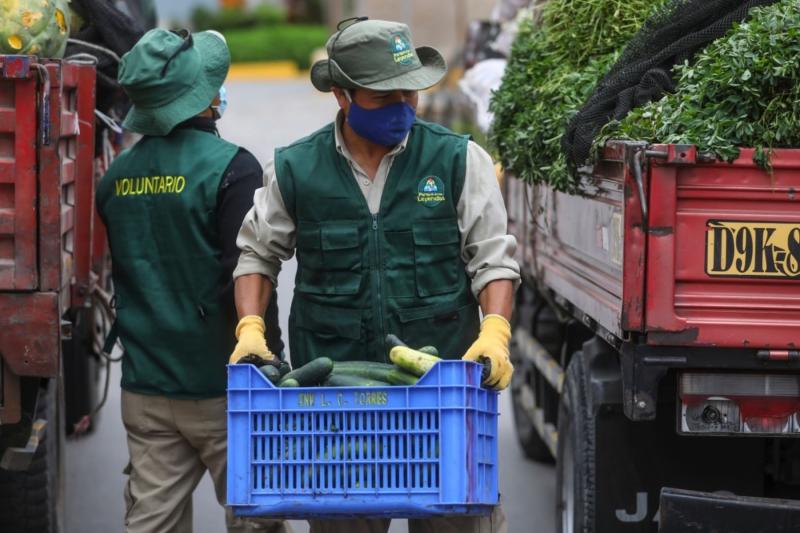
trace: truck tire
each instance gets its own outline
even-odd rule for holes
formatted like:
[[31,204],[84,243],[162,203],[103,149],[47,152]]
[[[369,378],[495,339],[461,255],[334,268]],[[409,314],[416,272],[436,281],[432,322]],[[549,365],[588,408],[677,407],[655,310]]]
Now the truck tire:
[[594,533],[596,456],[595,435],[595,421],[590,410],[587,394],[587,370],[582,351],[578,351],[573,355],[567,370],[559,410],[556,478],[557,482],[557,511],[556,515],[557,529],[558,533]]
[[63,514],[62,466],[63,440],[61,434],[62,429],[58,379],[50,379],[46,392],[41,390],[34,419],[43,418],[48,421],[47,428],[27,471],[9,471],[0,469],[0,530],[4,533],[58,533],[62,532],[61,521]]

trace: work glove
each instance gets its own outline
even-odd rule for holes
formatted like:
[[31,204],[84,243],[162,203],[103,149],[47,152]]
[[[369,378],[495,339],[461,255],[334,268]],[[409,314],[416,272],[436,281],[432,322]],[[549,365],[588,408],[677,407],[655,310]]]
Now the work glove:
[[477,339],[463,356],[463,360],[472,361],[483,363],[486,358],[490,362],[491,368],[489,375],[483,380],[485,384],[497,390],[505,389],[509,385],[513,372],[513,367],[509,358],[509,343],[511,335],[511,328],[509,323],[502,315],[490,314],[484,317],[481,323],[480,333]]
[[262,364],[274,361],[275,357],[269,350],[266,343],[265,332],[265,322],[260,316],[250,315],[242,318],[239,322],[236,328],[236,337],[238,341],[229,361],[230,364],[245,363]]

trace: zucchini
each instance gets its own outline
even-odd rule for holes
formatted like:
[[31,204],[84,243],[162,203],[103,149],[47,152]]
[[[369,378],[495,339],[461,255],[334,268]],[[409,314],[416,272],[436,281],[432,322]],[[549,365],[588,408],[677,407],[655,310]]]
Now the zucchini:
[[395,346],[390,351],[389,355],[392,362],[402,369],[416,376],[420,377],[441,360],[440,358],[426,353],[403,346]]
[[358,376],[346,374],[338,374],[334,373],[329,375],[323,384],[324,386],[333,387],[388,387],[392,385],[382,381],[370,379]]
[[439,357],[439,353],[437,348],[429,345],[430,346],[424,346],[420,348],[418,348],[418,351],[429,354],[435,356]]
[[278,386],[282,388],[289,388],[300,387],[300,383],[295,379],[293,378],[289,378],[287,379],[283,379],[279,382]]
[[277,383],[280,381],[281,377],[279,370],[271,364],[266,364],[259,368],[260,372],[272,383]]
[[388,383],[394,385],[407,386],[416,384],[419,379],[415,376],[406,372],[394,365],[385,363],[360,361],[348,361],[344,362],[334,362],[333,374],[338,375],[344,374],[356,376]]
[[314,386],[325,380],[326,377],[330,374],[333,369],[333,361],[326,357],[319,357],[296,369],[289,372],[281,379],[281,383],[288,379],[294,379],[302,386]]

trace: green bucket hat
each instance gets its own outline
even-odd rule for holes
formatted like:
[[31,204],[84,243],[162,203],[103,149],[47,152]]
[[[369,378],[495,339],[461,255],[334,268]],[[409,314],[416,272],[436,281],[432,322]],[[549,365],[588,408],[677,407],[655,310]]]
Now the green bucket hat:
[[230,53],[222,35],[213,31],[194,33],[169,31],[162,29],[154,29],[147,32],[122,58],[117,79],[134,104],[122,124],[126,129],[146,135],[161,136],[168,134],[176,125],[198,114],[208,107],[217,94],[227,75],[230,63]]
[[317,62],[313,65],[310,74],[313,85],[320,91],[329,92],[334,85],[345,89],[364,88],[380,91],[403,90],[423,90],[435,85],[443,78],[447,70],[445,59],[434,47],[413,48],[410,31],[406,24],[379,20],[368,20],[362,17],[343,21],[338,26],[339,30],[330,37],[326,45],[328,58]]

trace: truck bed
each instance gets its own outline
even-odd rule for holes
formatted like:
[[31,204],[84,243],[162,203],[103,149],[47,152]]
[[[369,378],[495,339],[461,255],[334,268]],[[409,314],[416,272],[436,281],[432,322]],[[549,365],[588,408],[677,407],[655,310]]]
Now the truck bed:
[[[615,141],[607,144],[602,161],[584,173],[585,196],[567,195],[543,186],[529,186],[511,178],[507,184],[510,228],[520,243],[519,256],[527,280],[588,321],[593,321],[615,337],[625,339],[637,334],[646,344],[676,346],[709,346],[784,350],[798,347],[800,335],[800,150],[775,150],[770,171],[761,169],[753,161],[754,150],[745,149],[734,163],[724,163],[699,154],[694,146],[658,145]],[[637,164],[641,170],[641,193],[637,181]]]

